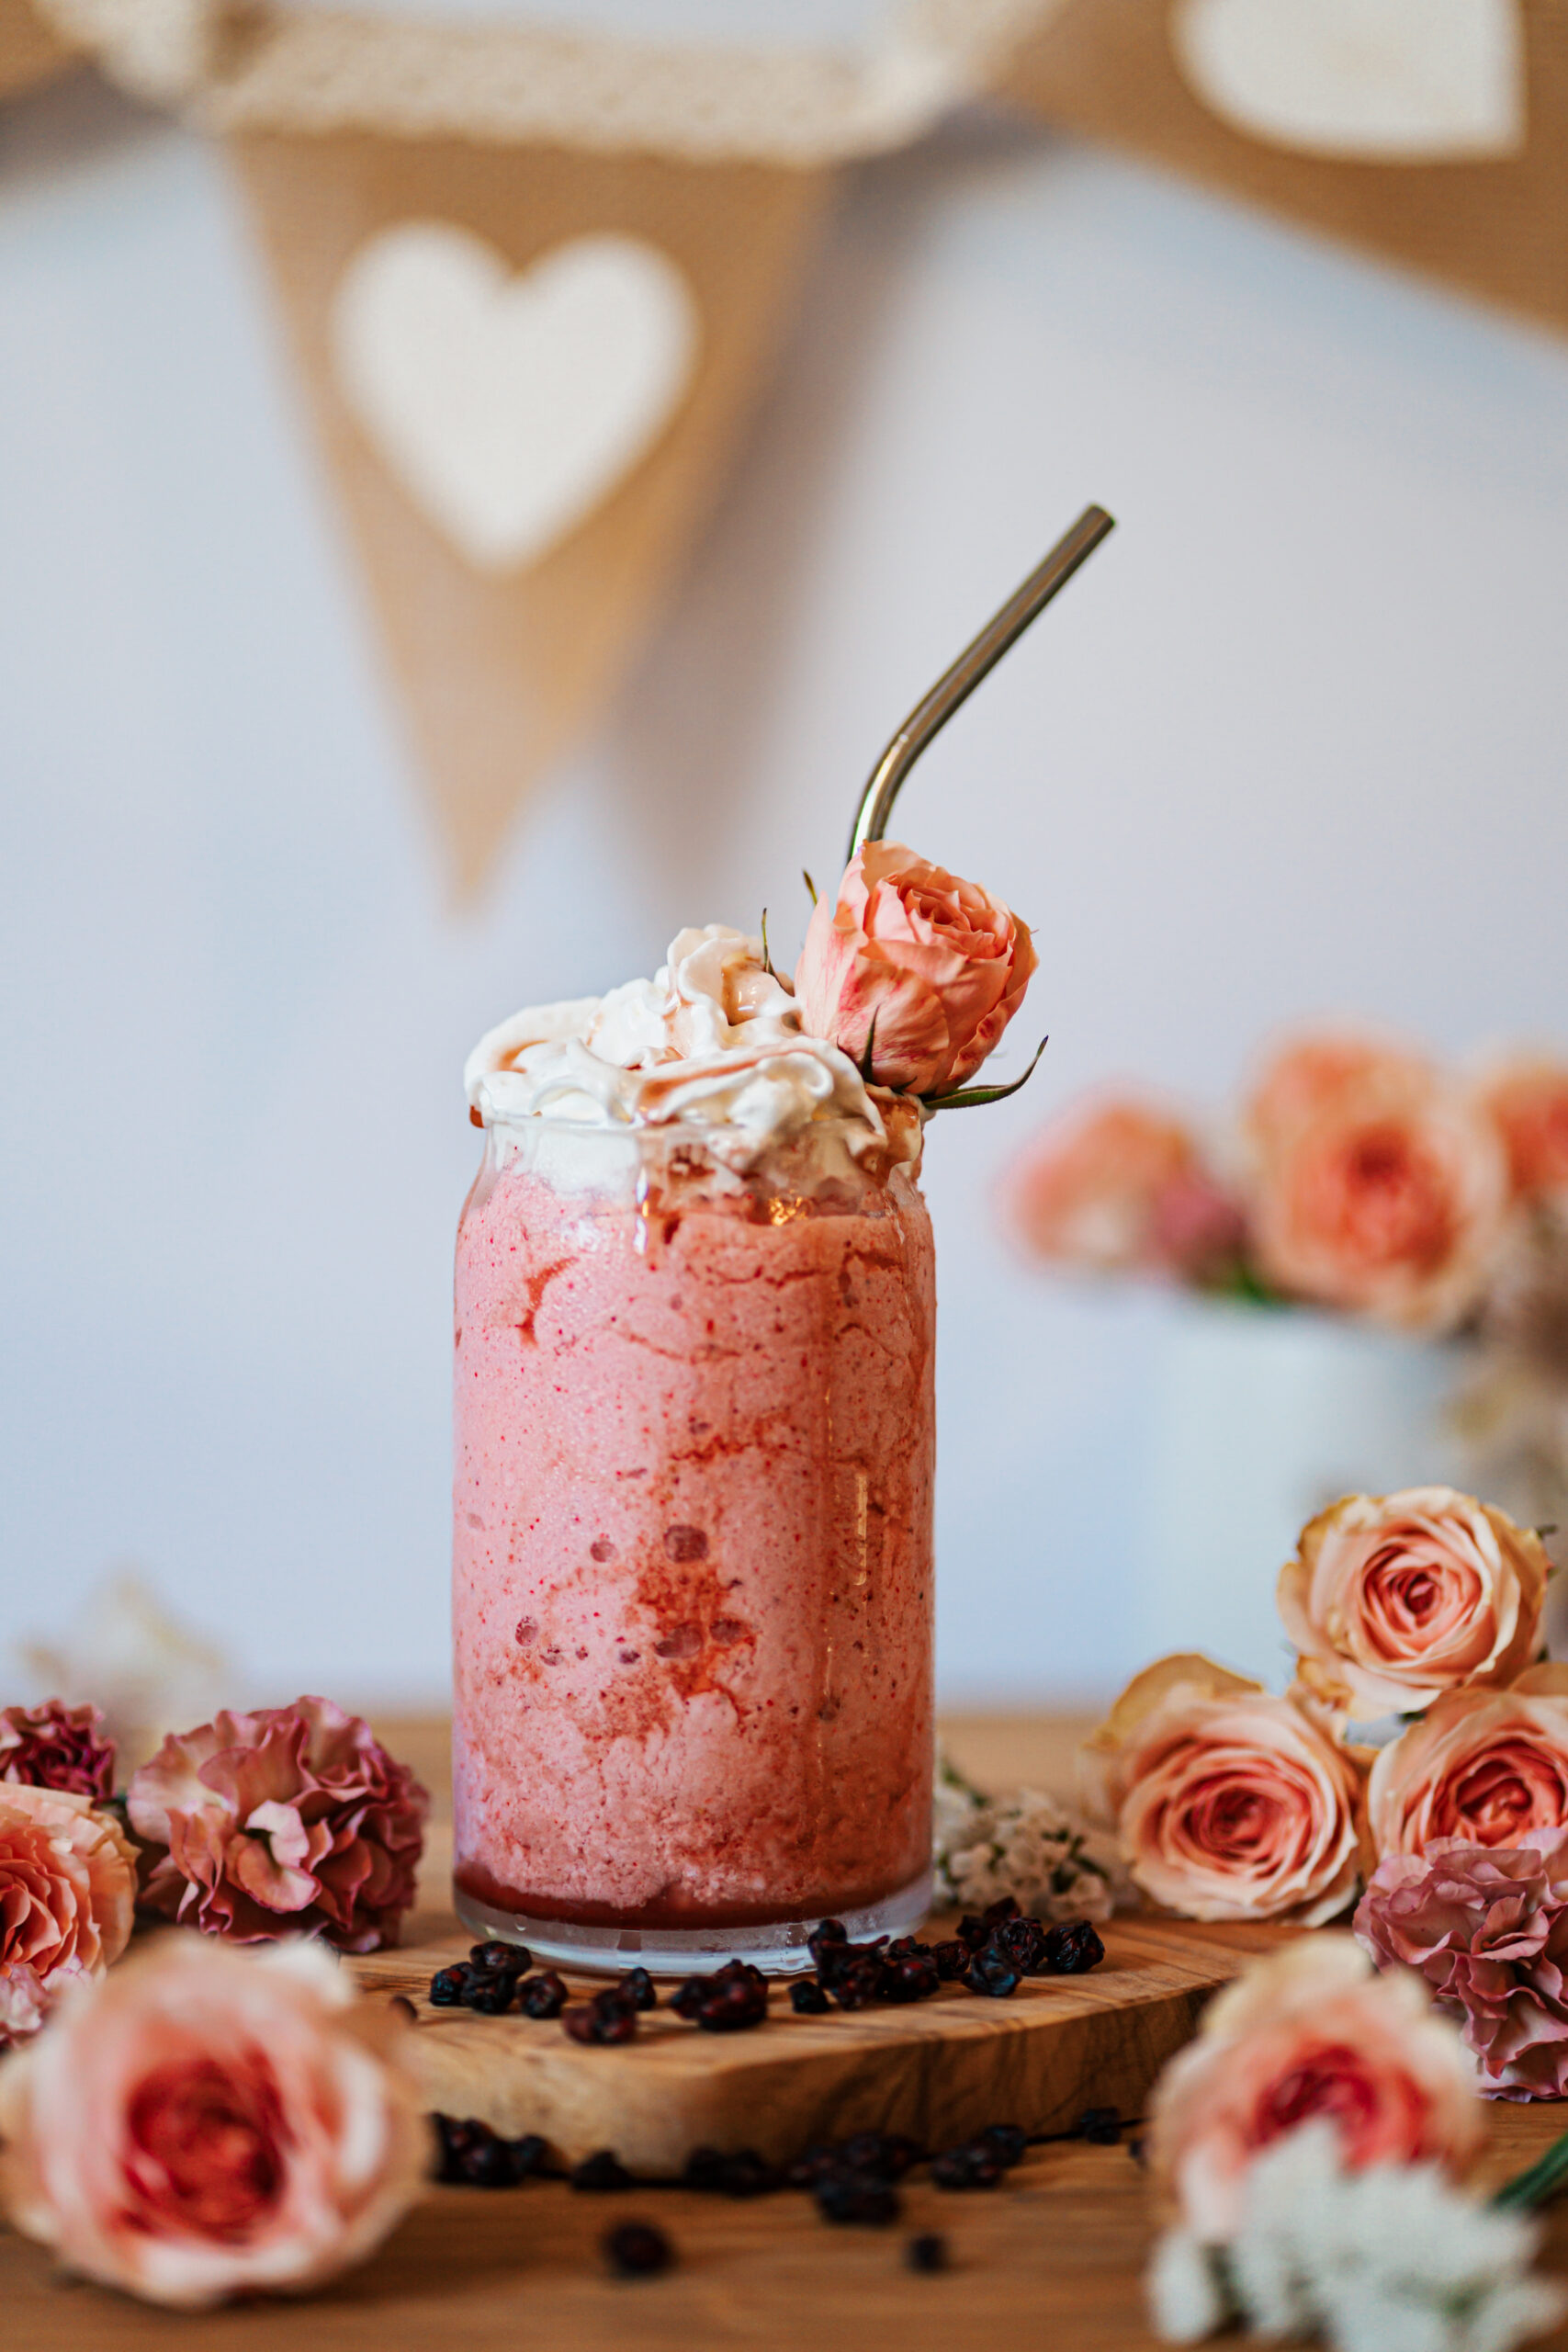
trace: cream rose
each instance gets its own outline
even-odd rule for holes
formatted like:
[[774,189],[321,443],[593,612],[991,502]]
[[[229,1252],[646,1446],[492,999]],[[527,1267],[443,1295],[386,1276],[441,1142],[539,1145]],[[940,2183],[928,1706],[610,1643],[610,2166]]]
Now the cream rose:
[[1506,1157],[1495,1127],[1465,1097],[1413,1064],[1393,1057],[1307,1092],[1299,1111],[1253,1118],[1260,1144],[1254,1190],[1255,1229],[1259,1270],[1275,1287],[1302,1298],[1415,1329],[1450,1329],[1476,1305],[1506,1228],[1510,1193]]
[[1539,1535],[1516,1525],[1506,1514],[1445,1487],[1408,1488],[1389,1497],[1348,1496],[1311,1521],[1301,1535],[1297,1555],[1280,1570],[1277,1599],[1285,1627],[1297,1649],[1299,1679],[1327,1707],[1363,1721],[1423,1709],[1449,1689],[1509,1684],[1537,1651],[1550,1562]]
[[416,2198],[431,2155],[430,2135],[412,2081],[395,2055],[405,2030],[388,2008],[358,2002],[351,1982],[321,1948],[299,1942],[246,1954],[184,1931],[166,1935],[103,1981],[68,1993],[48,2030],[0,2065],[0,2189],[12,2222],[79,2273],[161,2304],[206,2309],[239,2292],[302,2290],[365,2257]]
[[130,1936],[136,1895],[135,1853],[112,1815],[95,1811],[89,1797],[73,1792],[8,1782],[0,1784],[0,2043],[36,2029],[47,2013],[61,1981],[100,1973],[120,1957]]
[[866,842],[847,867],[835,899],[818,899],[795,973],[795,1000],[803,1026],[810,1035],[829,1040],[862,1068],[870,1053],[872,1079],[878,1084],[924,1096],[957,1088],[979,1068],[1018,1009],[1038,961],[1028,927],[999,900],[894,842]]
[[1170,2062],[1156,2086],[1150,2111],[1150,2159],[1157,2182],[1179,2208],[1186,2226],[1204,2244],[1226,2245],[1241,2221],[1245,2178],[1254,2157],[1285,2133],[1317,2120],[1335,2125],[1345,2168],[1433,2162],[1461,2178],[1481,2148],[1486,2127],[1471,2062],[1455,2028],[1434,2012],[1421,1980],[1402,1970],[1381,1976],[1349,1935],[1306,1937],[1251,1966],[1205,2009],[1197,2039]]
[[1103,1272],[1142,1268],[1199,1281],[1238,1261],[1246,1225],[1242,1209],[1208,1167],[1189,1125],[1156,1103],[1130,1096],[1112,1096],[1081,1107],[1052,1124],[1021,1157],[1007,1180],[1007,1204],[1010,1221],[1032,1255]]
[[1299,1706],[1198,1655],[1177,1655],[1158,1661],[1134,1679],[1081,1754],[1085,1798],[1116,1826],[1132,1878],[1150,1899],[1185,1916],[1210,1921],[1290,1919],[1310,1927],[1330,1919],[1348,1905],[1359,1882],[1359,1768]]
[[1508,1690],[1456,1690],[1438,1698],[1421,1719],[1377,1754],[1368,1786],[1368,1828],[1379,1859],[1396,1853],[1419,1853],[1432,1839],[1455,1838],[1486,1847],[1515,1848],[1537,1831],[1568,1826],[1568,1665],[1543,1663],[1529,1668]]
[[1432,1063],[1410,1046],[1356,1031],[1322,1031],[1295,1035],[1280,1043],[1259,1073],[1245,1106],[1243,1125],[1255,1149],[1265,1155],[1283,1147],[1325,1111],[1344,1100],[1350,1091],[1371,1082],[1382,1089],[1404,1088],[1422,1093],[1436,1081]]

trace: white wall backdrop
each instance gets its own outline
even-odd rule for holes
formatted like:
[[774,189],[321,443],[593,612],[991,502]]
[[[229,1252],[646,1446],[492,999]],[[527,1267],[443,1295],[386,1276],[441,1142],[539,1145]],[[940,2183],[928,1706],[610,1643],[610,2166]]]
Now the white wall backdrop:
[[596,989],[653,964],[679,923],[772,910],[775,939],[802,925],[801,864],[831,872],[863,774],[903,709],[1088,498],[1111,505],[1122,528],[923,764],[900,813],[919,847],[1003,889],[1037,926],[1043,961],[1026,1025],[1054,1041],[1030,1092],[996,1112],[938,1122],[928,1160],[942,1255],[941,1644],[949,1695],[1039,1695],[1107,1687],[1145,1654],[1161,1554],[1148,1491],[1151,1436],[1180,1310],[1162,1301],[1065,1291],[1015,1263],[991,1212],[997,1170],[1049,1105],[1102,1076],[1144,1073],[1208,1099],[1233,1086],[1268,1025],[1326,1008],[1371,1013],[1457,1052],[1517,1031],[1568,1041],[1562,674],[1568,590],[1568,348],[1083,149],[984,124],[859,175],[848,191],[775,388],[669,623],[602,735],[536,798],[484,904],[450,911],[354,579],[313,464],[239,206],[217,157],[84,82],[0,118],[0,1139],[4,1166],[1,1645],[62,1625],[110,1564],[136,1559],[176,1609],[225,1638],[255,1695],[440,1696],[445,1676],[450,1234],[476,1153],[457,1076],[473,1035],[520,1002]]

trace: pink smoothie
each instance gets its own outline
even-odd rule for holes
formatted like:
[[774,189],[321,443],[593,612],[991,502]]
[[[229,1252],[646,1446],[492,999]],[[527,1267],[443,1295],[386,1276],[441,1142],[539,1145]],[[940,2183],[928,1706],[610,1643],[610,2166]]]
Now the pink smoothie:
[[930,1222],[916,1185],[900,1168],[839,1214],[796,1200],[703,1201],[643,1216],[607,1194],[559,1193],[517,1159],[477,1185],[459,1234],[457,1265],[455,1558],[457,1880],[479,1903],[562,1921],[679,1929],[805,1918],[871,1905],[919,1878],[931,1849],[934,1274]]

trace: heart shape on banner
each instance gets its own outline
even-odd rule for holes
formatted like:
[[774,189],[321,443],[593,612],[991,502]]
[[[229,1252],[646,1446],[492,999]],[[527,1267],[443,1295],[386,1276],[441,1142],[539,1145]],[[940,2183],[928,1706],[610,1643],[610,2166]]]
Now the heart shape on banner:
[[691,379],[699,341],[698,308],[685,277],[667,254],[644,241],[616,234],[581,236],[553,248],[519,275],[488,242],[448,222],[405,221],[373,236],[350,261],[333,296],[331,331],[334,371],[341,390],[395,479],[426,517],[475,570],[500,574],[531,566],[584,521],[649,451],[677,407]]
[[1523,31],[1517,0],[1178,0],[1171,21],[1171,47],[1185,78],[1201,101],[1237,130],[1299,151],[1362,161],[1427,163],[1514,153],[1525,142]]

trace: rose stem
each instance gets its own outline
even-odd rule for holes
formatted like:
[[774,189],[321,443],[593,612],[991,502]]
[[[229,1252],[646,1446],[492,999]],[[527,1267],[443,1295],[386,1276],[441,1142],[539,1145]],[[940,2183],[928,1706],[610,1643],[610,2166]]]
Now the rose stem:
[[1492,2205],[1506,2210],[1535,2208],[1555,2193],[1568,2178],[1568,2132],[1557,2139],[1535,2164],[1509,2179],[1492,2198]]
[[1090,505],[914,708],[895,733],[873,772],[863,793],[851,842],[851,859],[865,842],[883,838],[898,792],[916,761],[950,718],[1114,526],[1114,518],[1100,506]]

